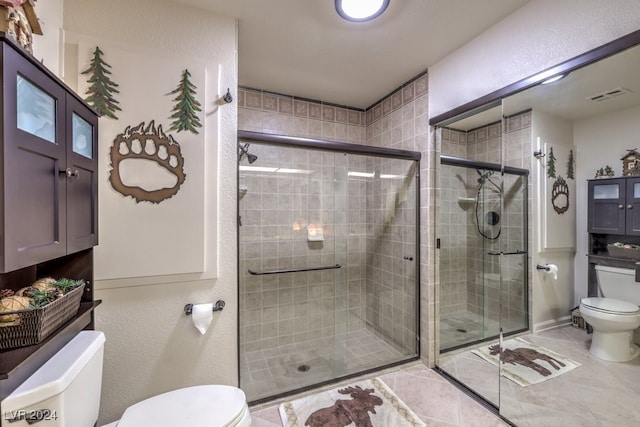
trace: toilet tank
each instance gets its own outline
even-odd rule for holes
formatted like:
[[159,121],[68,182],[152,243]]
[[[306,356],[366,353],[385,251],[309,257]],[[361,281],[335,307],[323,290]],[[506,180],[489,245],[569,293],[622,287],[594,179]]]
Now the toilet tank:
[[640,283],[635,281],[635,270],[622,268],[595,265],[598,283],[601,292],[604,297],[616,299],[633,303],[640,306]]
[[101,331],[81,331],[66,345],[52,357],[22,384],[1,402],[3,426],[20,427],[32,425],[38,419],[43,420],[42,425],[48,427],[90,427],[96,424],[99,410],[105,336]]

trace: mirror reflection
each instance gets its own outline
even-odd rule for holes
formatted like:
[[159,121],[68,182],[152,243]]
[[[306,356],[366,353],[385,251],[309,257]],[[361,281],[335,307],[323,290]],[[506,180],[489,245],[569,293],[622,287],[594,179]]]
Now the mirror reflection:
[[[612,408],[624,401],[638,399],[639,359],[613,361],[602,349],[595,350],[593,327],[581,317],[580,310],[589,311],[585,298],[603,298],[599,285],[607,281],[602,265],[634,271],[637,259],[607,250],[640,244],[640,235],[633,227],[615,231],[590,228],[590,187],[625,184],[636,169],[623,167],[623,160],[640,148],[640,47],[634,47],[566,74],[556,81],[538,85],[442,123],[436,127],[436,142],[440,157],[437,167],[438,188],[436,233],[440,246],[438,301],[438,368],[499,409],[502,415],[517,425],[526,425],[536,413],[546,412],[557,425],[573,425],[595,404]],[[638,306],[640,298],[633,297],[638,286],[619,298]],[[616,200],[616,210],[634,205]],[[640,343],[637,328],[629,333]],[[612,378],[617,378],[614,390],[609,390]],[[617,192],[624,198],[624,188]]]

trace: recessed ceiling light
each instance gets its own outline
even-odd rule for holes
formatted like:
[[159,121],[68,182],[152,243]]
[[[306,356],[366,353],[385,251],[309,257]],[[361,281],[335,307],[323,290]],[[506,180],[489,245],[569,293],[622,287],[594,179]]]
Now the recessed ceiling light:
[[390,0],[335,0],[335,6],[338,13],[341,17],[349,21],[362,22],[371,20],[381,15],[385,11],[389,4]]

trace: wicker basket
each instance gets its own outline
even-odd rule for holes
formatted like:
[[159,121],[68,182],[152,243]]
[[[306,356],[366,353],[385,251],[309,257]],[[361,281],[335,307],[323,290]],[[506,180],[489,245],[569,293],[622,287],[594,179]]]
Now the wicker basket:
[[640,260],[640,249],[630,248],[626,248],[615,246],[611,244],[607,246],[607,250],[610,256],[619,258],[636,259]]
[[41,308],[26,309],[13,312],[2,312],[3,316],[12,314],[16,316],[16,320],[12,321],[10,325],[0,327],[0,349],[11,349],[40,343],[59,327],[65,323],[77,314],[85,285],[84,284],[69,292],[62,297]]

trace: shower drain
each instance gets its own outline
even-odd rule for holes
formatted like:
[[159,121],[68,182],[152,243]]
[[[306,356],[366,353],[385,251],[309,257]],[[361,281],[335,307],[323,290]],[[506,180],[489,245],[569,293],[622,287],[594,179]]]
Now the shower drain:
[[297,370],[301,372],[308,372],[310,370],[310,366],[306,364],[302,364],[297,367]]
[[462,333],[467,333],[467,330],[463,328],[457,328],[456,331]]

